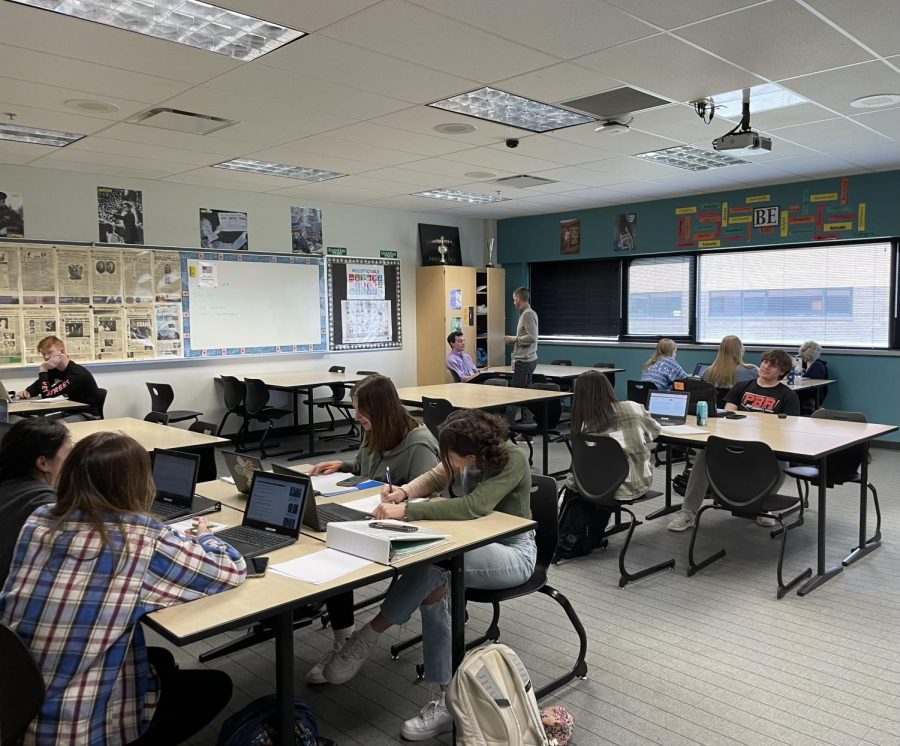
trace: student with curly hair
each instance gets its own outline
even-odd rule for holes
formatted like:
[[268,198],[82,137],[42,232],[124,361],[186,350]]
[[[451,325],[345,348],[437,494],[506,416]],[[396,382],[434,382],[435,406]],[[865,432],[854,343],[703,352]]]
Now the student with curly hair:
[[[507,425],[502,419],[479,410],[461,410],[450,415],[439,432],[440,464],[407,484],[384,490],[374,517],[381,519],[429,520],[465,520],[479,518],[495,510],[530,519],[531,475],[526,457],[520,449],[507,441]],[[424,740],[451,730],[454,722],[445,705],[444,694],[452,675],[451,652],[451,625],[446,572],[435,566],[422,566],[408,570],[394,583],[377,616],[349,639],[323,671],[329,683],[345,683],[357,673],[380,635],[392,625],[406,623],[417,607],[421,609],[425,679],[440,686],[440,693],[422,709],[420,715],[405,722],[401,734],[408,740]],[[468,588],[501,589],[521,585],[532,575],[536,558],[536,546],[533,530],[467,552],[465,559],[464,583]],[[409,499],[429,496],[444,489],[457,474],[461,475],[466,494],[459,498],[426,502],[407,503]]]

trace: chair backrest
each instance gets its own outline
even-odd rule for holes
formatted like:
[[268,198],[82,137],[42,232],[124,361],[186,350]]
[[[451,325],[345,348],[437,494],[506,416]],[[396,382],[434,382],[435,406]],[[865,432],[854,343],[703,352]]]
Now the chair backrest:
[[451,368],[447,367],[448,372],[450,373],[453,380],[453,382],[458,383],[462,382],[460,377],[458,373],[454,370]]
[[572,473],[576,483],[576,489],[582,497],[602,505],[615,505],[615,493],[629,475],[629,464],[621,445],[614,438],[607,436],[582,434],[571,439],[572,457]]
[[447,399],[422,397],[423,421],[433,435],[437,438],[439,427],[453,410],[451,403]]
[[488,378],[479,382],[484,385],[489,385],[505,387],[509,387],[509,381],[504,378],[497,377],[493,378]]
[[196,420],[188,428],[190,431],[199,432],[209,435],[217,435],[217,425],[214,423]]
[[245,402],[245,410],[248,416],[252,416],[257,414],[262,411],[268,402],[269,396],[269,390],[265,383],[259,379],[244,378],[244,382],[246,387]]
[[145,382],[151,397],[151,411],[161,413],[167,412],[174,399],[174,390],[170,384]]
[[553,365],[557,365],[572,366],[572,361],[568,359],[553,359],[550,364]]
[[640,404],[646,407],[650,391],[657,390],[656,384],[650,381],[632,380],[627,380],[627,399]]
[[0,624],[0,695],[0,744],[15,744],[22,736],[30,723],[37,714],[45,696],[45,686],[41,672],[28,649],[16,633],[4,625]]
[[[829,487],[849,481],[857,476],[866,452],[866,445],[859,445],[839,451],[828,456],[827,465],[826,485]],[[813,418],[851,422],[866,423],[867,419],[864,413],[835,410],[821,408],[811,413]]]
[[[562,399],[557,398],[543,402],[529,403],[527,406],[532,413],[539,428],[543,429],[546,424],[546,429],[553,430],[558,426],[562,412]],[[529,389],[560,392],[560,386],[557,384],[540,382],[529,385]],[[543,422],[545,407],[546,403],[546,409],[547,423]]]
[[98,387],[98,394],[95,405],[97,411],[98,411],[100,419],[104,419],[104,408],[108,393],[107,389]]
[[537,547],[537,556],[532,578],[540,577],[542,582],[546,582],[548,568],[551,562],[557,546],[559,535],[559,529],[557,509],[557,488],[556,481],[551,477],[544,475],[532,475],[531,501],[530,499],[532,517],[537,523],[535,538]]
[[710,485],[718,503],[732,511],[749,514],[760,513],[764,499],[775,491],[781,472],[776,458],[768,444],[757,441],[732,440],[710,435],[707,441],[705,464]]
[[696,415],[696,406],[699,401],[706,401],[708,406],[708,411],[714,415],[717,407],[717,393],[716,388],[712,383],[693,377],[678,379],[673,382],[673,390],[679,391],[683,391],[689,394],[688,414],[692,415]]
[[377,372],[379,371],[362,370],[358,370],[360,371],[356,371],[356,375],[368,376],[371,375],[381,375]]
[[345,373],[346,371],[346,367],[344,366],[331,366],[328,372],[339,373]]
[[164,425],[169,425],[169,414],[165,412],[152,411],[145,416],[144,420],[148,422],[158,423]]
[[[328,385],[332,392],[332,398],[335,403],[342,402],[345,396],[346,388],[343,383],[333,383]],[[345,366],[331,366],[328,372],[339,373],[345,373],[346,369]]]
[[[614,362],[596,362],[592,367],[599,368],[612,368],[616,367]],[[615,386],[615,373],[609,372],[611,373],[604,373],[612,385]]]
[[220,377],[223,384],[223,394],[225,406],[228,411],[235,411],[241,406],[245,399],[246,387],[244,383],[235,377],[224,375]]

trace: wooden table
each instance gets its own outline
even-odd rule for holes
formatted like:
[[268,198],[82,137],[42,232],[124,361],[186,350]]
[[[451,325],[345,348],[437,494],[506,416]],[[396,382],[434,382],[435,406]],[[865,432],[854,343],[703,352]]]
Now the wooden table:
[[398,395],[404,404],[421,405],[423,397],[446,399],[455,409],[484,409],[498,407],[541,403],[544,408],[544,429],[540,431],[543,439],[543,475],[548,473],[548,461],[547,402],[572,396],[572,392],[483,385],[468,383],[452,383],[398,388]]
[[788,384],[784,379],[782,382],[798,394],[805,391],[812,391],[814,395],[816,409],[821,405],[820,396],[823,387],[837,383],[837,379],[815,379],[804,377],[800,384]]
[[69,399],[45,400],[38,397],[34,397],[27,399],[14,399],[9,402],[8,411],[10,415],[25,416],[46,415],[64,410],[72,414],[89,410],[91,405]]
[[[743,419],[711,418],[701,434],[689,435],[671,435],[664,430],[657,440],[669,446],[676,445],[703,448],[709,435],[738,440],[766,442],[780,459],[816,464],[821,475],[826,474],[828,455],[861,444],[867,447],[873,439],[898,430],[898,426],[869,423],[859,423],[793,416],[781,419],[774,415],[757,413],[741,413],[747,416]],[[817,553],[816,574],[798,590],[798,595],[804,596],[842,571],[843,567],[877,548],[881,542],[866,544],[866,516],[868,469],[868,459],[864,456],[861,467],[860,498],[859,543],[842,565],[826,569],[826,482],[820,478],[818,488]],[[666,506],[671,505],[671,458],[666,459]]]
[[[535,376],[543,376],[549,379],[566,380],[573,379],[588,371],[596,371],[605,374],[612,374],[621,372],[625,372],[625,369],[614,367],[589,367],[542,364],[538,364],[533,372]],[[511,376],[513,372],[513,366],[499,366],[495,367],[491,367],[484,371],[485,375],[489,375],[493,373],[507,375]]]

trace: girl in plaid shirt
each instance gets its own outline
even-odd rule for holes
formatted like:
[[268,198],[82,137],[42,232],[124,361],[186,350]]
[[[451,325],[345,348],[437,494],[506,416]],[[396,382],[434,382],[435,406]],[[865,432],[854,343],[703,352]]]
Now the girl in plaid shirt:
[[[0,621],[15,631],[30,649],[42,671],[47,691],[44,703],[26,735],[25,744],[118,744],[135,742],[177,743],[195,733],[228,702],[232,685],[226,674],[215,671],[178,671],[167,651],[146,648],[139,620],[144,613],[239,586],[246,575],[245,561],[232,547],[212,535],[201,517],[196,538],[177,533],[147,513],[155,494],[147,452],[131,438],[117,433],[97,433],[76,444],[60,475],[57,504],[39,507],[27,520],[19,536],[7,581],[0,595]],[[189,690],[205,692],[203,697],[185,697]]]

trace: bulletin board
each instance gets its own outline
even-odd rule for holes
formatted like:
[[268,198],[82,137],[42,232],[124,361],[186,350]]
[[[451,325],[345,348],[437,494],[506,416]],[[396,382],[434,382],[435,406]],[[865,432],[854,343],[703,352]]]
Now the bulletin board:
[[333,256],[327,258],[328,331],[330,351],[338,351],[402,348],[400,260]]

